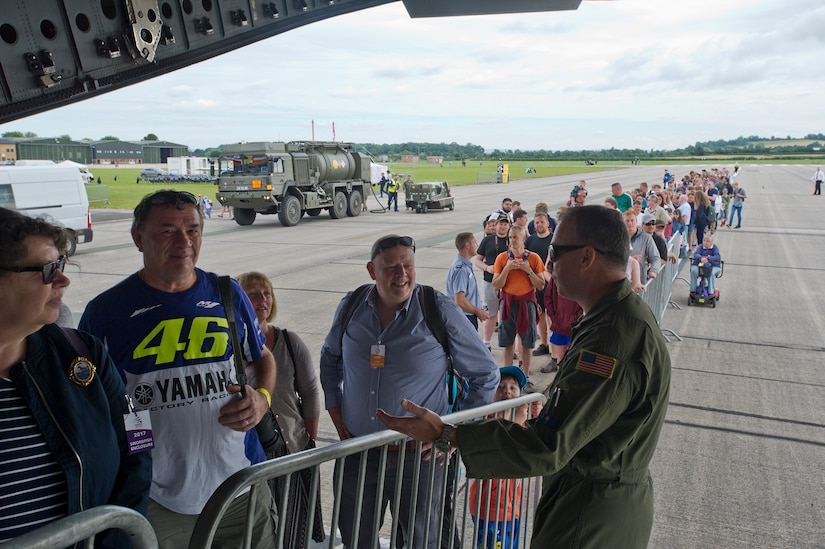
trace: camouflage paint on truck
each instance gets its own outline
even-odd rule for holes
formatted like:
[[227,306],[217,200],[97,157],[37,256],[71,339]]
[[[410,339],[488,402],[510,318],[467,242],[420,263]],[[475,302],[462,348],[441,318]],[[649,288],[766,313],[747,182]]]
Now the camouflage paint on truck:
[[272,142],[261,142],[224,145],[218,163],[219,176],[216,188],[218,199],[233,207],[236,222],[241,225],[251,225],[258,214],[277,214],[282,226],[295,226],[304,214],[316,216],[326,209],[334,220],[346,216],[358,216],[371,185],[371,158],[365,154],[354,152],[352,144],[332,142],[308,142],[297,141],[288,143]]

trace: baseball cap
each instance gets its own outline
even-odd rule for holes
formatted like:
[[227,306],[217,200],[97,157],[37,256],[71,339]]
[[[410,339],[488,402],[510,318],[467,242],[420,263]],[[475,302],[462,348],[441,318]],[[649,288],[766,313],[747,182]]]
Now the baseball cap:
[[525,373],[519,367],[510,365],[500,368],[500,375],[510,375],[516,379],[520,389],[523,390],[527,383],[528,379]]
[[498,222],[505,221],[509,223],[510,221],[510,217],[505,213],[500,213],[497,219]]
[[657,218],[655,225],[657,227],[665,227],[667,224],[664,220],[658,219]]
[[643,214],[641,220],[641,224],[644,225],[652,221],[655,221],[655,216],[651,215],[653,214],[645,213],[647,214]]

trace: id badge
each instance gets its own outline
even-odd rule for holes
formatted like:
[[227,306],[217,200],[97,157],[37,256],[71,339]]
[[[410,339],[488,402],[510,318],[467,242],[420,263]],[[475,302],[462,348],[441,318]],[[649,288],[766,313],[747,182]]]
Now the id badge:
[[130,455],[154,449],[154,441],[151,427],[150,414],[148,410],[143,410],[123,414],[124,423],[129,452]]
[[385,345],[381,344],[371,345],[370,362],[370,367],[376,369],[380,369],[384,367],[385,361]]

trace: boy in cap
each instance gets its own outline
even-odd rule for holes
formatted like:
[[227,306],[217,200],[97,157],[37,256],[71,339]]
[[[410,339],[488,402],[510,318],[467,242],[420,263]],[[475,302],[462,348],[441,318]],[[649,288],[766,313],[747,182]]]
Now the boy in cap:
[[[519,523],[522,493],[522,481],[517,479],[472,479],[470,486],[470,511],[473,522],[478,524],[478,532],[476,542],[476,547],[500,547],[504,549],[514,549],[519,546]],[[492,402],[512,399],[520,397],[528,380],[526,374],[517,366],[506,366],[500,369],[500,381]],[[512,411],[499,412],[498,416],[522,425],[528,420],[528,406],[525,404]]]

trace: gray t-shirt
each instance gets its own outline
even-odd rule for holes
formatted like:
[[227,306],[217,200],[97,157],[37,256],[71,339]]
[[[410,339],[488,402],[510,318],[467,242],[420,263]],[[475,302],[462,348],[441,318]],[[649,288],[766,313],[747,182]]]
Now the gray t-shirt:
[[741,207],[747,195],[744,189],[740,187],[734,190],[733,197],[733,206]]

